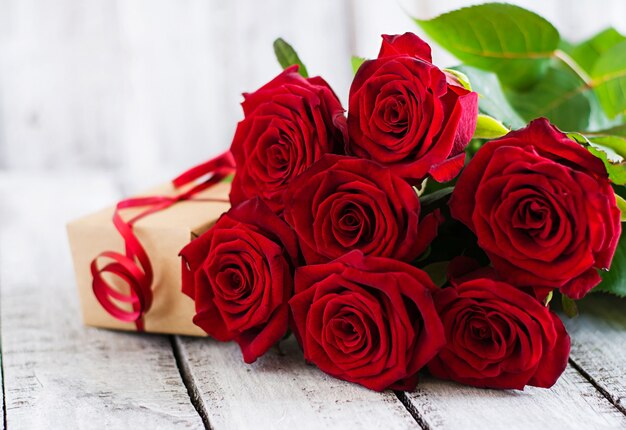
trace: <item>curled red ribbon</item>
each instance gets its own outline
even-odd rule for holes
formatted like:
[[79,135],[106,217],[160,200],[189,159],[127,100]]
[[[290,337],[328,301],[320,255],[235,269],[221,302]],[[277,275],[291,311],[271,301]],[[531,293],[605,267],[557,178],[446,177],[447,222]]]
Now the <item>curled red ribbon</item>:
[[[211,175],[207,179],[195,185],[188,190],[175,196],[159,196],[139,197],[124,199],[117,204],[112,218],[113,224],[125,242],[125,254],[115,251],[104,251],[93,259],[90,266],[93,279],[92,285],[94,294],[103,308],[116,319],[127,322],[134,322],[138,331],[144,331],[144,315],[151,307],[153,298],[152,293],[153,271],[149,257],[133,231],[134,223],[146,216],[165,209],[181,201],[192,200],[194,195],[213,186],[235,171],[235,164],[231,152],[226,152],[221,155],[186,171],[172,181],[174,187],[179,188],[189,184],[204,176]],[[125,294],[111,286],[103,277],[104,273],[109,273],[123,280],[129,287],[129,293]],[[146,209],[126,222],[121,215],[123,209],[146,207]],[[111,260],[102,267],[97,267],[100,259]],[[218,199],[202,199],[202,201],[225,201]],[[130,304],[133,310],[128,310],[128,306],[123,307],[123,303]]]

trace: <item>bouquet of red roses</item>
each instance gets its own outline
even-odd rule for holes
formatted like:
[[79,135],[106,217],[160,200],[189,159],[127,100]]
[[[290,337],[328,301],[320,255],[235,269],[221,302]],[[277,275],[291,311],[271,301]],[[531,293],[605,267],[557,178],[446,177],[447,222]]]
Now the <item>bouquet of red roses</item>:
[[[565,45],[549,22],[516,6],[490,4],[459,10],[418,24],[434,39],[465,63],[454,69],[441,69],[432,63],[430,46],[414,34],[384,35],[377,59],[353,59],[355,74],[350,90],[347,116],[337,96],[321,77],[310,77],[293,49],[279,38],[274,47],[285,70],[257,91],[244,95],[244,119],[239,123],[230,149],[237,165],[230,196],[232,207],[212,228],[183,249],[183,291],[196,301],[195,323],[217,340],[238,342],[245,362],[253,362],[292,331],[303,350],[305,359],[330,375],[374,389],[414,390],[420,370],[427,368],[434,376],[476,386],[498,388],[551,387],[567,365],[570,341],[563,324],[550,307],[555,289],[570,314],[575,303],[603,281],[599,272],[608,270],[619,246],[624,192],[626,140],[618,135],[624,132],[626,38],[605,33],[578,46]],[[614,269],[606,275],[601,288],[619,294],[626,291]]]

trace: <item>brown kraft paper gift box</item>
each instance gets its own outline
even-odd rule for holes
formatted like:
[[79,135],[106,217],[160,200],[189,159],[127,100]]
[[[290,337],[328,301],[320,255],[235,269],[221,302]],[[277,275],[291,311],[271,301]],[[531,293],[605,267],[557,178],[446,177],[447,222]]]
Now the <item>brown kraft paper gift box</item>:
[[[185,245],[211,227],[230,206],[227,202],[230,189],[230,183],[222,182],[193,196],[192,200],[180,201],[167,208],[143,217],[134,224],[133,231],[149,257],[154,274],[152,286],[153,302],[144,317],[144,327],[147,332],[202,336],[207,335],[191,321],[195,312],[193,300],[181,293],[181,263],[178,254]],[[136,331],[138,327],[132,322],[127,322],[116,319],[103,308],[94,294],[92,285],[93,279],[90,269],[91,261],[106,249],[124,253],[124,242],[112,222],[113,206],[71,222],[67,226],[71,252],[74,265],[83,319],[86,325],[114,329]],[[107,281],[122,293],[128,294],[129,286],[116,276],[106,274]],[[144,196],[165,195],[175,195],[173,185],[165,185],[152,190]],[[143,211],[140,209],[125,209],[122,215],[125,220]],[[202,199],[217,199],[225,201],[202,201]]]

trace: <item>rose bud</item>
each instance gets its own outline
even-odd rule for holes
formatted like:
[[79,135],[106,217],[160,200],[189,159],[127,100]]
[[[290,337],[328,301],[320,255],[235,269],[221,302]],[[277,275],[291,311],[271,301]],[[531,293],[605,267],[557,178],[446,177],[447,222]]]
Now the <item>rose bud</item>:
[[444,326],[447,344],[428,365],[430,372],[438,378],[448,379],[471,386],[504,389],[522,389],[527,385],[548,388],[555,383],[566,367],[570,348],[570,339],[559,317],[532,296],[507,283],[484,276],[489,270],[481,270],[473,275],[466,275],[451,287],[441,289],[434,294],[435,304]]
[[294,324],[294,332],[304,352],[304,358],[332,376],[378,391],[386,389],[414,390],[418,380],[418,371],[433,358],[445,342],[441,321],[436,313],[431,294],[436,287],[425,272],[410,265],[392,259],[377,257],[366,257],[359,251],[353,251],[330,263],[297,268],[295,279],[295,295],[290,301]]
[[252,199],[232,208],[222,216],[212,228],[190,243],[181,251],[183,280],[182,291],[195,301],[196,313],[192,321],[211,336],[220,341],[234,340],[240,345],[245,363],[253,362],[284,336],[288,327],[288,301],[292,294],[294,263],[297,258],[297,242],[293,231],[259,199]]
[[479,245],[483,248],[503,280],[519,287],[532,287],[540,300],[554,288],[574,299],[580,299],[602,280],[596,269],[607,269],[610,265],[621,231],[620,212],[603,163],[580,145],[574,142],[544,119],[536,119],[523,129],[511,132],[502,138],[488,142],[481,147],[461,174],[449,203],[452,216],[467,225],[477,236]]
[[257,195],[276,213],[281,213],[283,208],[282,195],[290,181],[309,167],[325,153],[343,153],[347,137],[347,127],[343,109],[338,99],[326,82],[321,77],[304,78],[297,73],[298,67],[293,65],[255,92],[244,95],[245,99],[242,105],[245,117],[238,125],[230,148],[236,162],[237,168],[230,196],[231,204],[235,205]]
[[436,235],[439,221],[438,211],[428,214],[420,222],[420,201],[414,189],[391,170],[369,160],[335,155],[325,155],[307,171],[294,180],[285,195],[285,219],[296,231],[303,256],[308,264],[313,264],[330,261],[352,250],[358,249],[366,255],[389,257],[408,262],[420,255]]
[[395,36],[383,35],[383,43],[377,59],[363,62],[356,74],[350,90],[348,120],[350,139],[348,150],[349,154],[374,160],[392,168],[395,173],[415,184],[428,175],[441,183],[453,179],[463,167],[465,156],[464,150],[475,130],[478,112],[477,94],[466,89],[453,76],[449,76],[432,64],[430,46],[411,32]]

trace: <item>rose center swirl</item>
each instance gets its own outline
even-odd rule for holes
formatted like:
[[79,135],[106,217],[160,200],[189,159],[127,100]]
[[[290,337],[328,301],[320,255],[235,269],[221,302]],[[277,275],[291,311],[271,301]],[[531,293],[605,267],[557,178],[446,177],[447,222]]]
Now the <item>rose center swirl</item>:
[[249,281],[249,274],[242,274],[241,267],[230,265],[222,268],[216,277],[216,288],[215,293],[220,296],[225,300],[235,302],[242,300],[249,296],[251,292],[251,284]]
[[348,201],[343,201],[333,206],[331,212],[332,228],[333,234],[338,242],[345,248],[350,248],[357,247],[361,244],[371,242],[374,229],[374,218],[371,208],[365,208],[356,202]]
[[559,218],[554,208],[545,199],[537,197],[530,197],[520,201],[512,219],[512,224],[514,228],[524,231],[531,236],[540,239],[546,239],[552,236],[559,228]]

